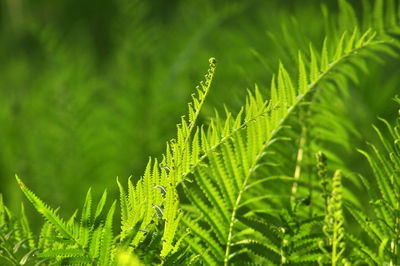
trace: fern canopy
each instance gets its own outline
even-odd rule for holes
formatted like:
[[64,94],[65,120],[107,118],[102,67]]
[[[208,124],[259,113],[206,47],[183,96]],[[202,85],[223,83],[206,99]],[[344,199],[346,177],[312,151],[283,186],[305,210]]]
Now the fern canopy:
[[[399,265],[400,258],[400,117],[394,122],[379,118],[386,130],[373,126],[380,142],[368,142],[368,149],[358,149],[358,156],[364,156],[372,171],[358,174],[342,154],[355,152],[354,138],[362,139],[362,135],[352,121],[345,104],[352,101],[353,90],[365,76],[374,60],[381,63],[398,58],[400,22],[400,4],[393,0],[362,1],[362,17],[357,18],[358,10],[345,0],[338,0],[339,13],[336,17],[323,5],[326,32],[324,38],[303,47],[283,28],[289,48],[287,54],[294,58],[294,64],[279,61],[268,87],[248,90],[245,102],[238,112],[231,111],[225,106],[223,115],[219,110],[206,124],[200,115],[214,82],[217,66],[216,58],[209,58],[209,68],[204,78],[195,89],[186,115],[182,116],[176,130],[176,137],[166,143],[166,150],[162,156],[149,158],[142,177],[128,179],[127,183],[116,180],[120,198],[109,203],[107,190],[97,202],[93,200],[91,187],[87,192],[83,207],[64,219],[58,208],[52,208],[41,199],[16,176],[17,183],[28,200],[44,219],[44,223],[38,235],[32,232],[23,204],[19,216],[15,216],[5,205],[0,193],[0,262],[16,265],[29,263],[36,265],[269,265]],[[398,96],[393,99],[400,104]],[[116,224],[117,215],[121,222]]]

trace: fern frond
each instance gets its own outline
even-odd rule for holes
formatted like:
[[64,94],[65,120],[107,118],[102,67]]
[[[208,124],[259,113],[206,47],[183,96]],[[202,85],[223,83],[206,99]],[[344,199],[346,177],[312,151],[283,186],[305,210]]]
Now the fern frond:
[[20,218],[22,231],[23,237],[26,239],[28,239],[29,248],[32,250],[36,248],[36,244],[34,238],[34,236],[30,228],[27,217],[25,213],[25,209],[23,203],[21,203],[21,214]]
[[101,220],[101,213],[105,204],[107,194],[105,191],[97,206],[94,218],[91,218],[92,208],[92,204],[91,189],[89,189],[86,198],[81,214],[81,218],[79,223],[75,221],[76,211],[67,224],[57,213],[57,211],[50,208],[22,183],[20,179],[16,177],[18,183],[21,189],[37,210],[43,215],[46,220],[41,232],[39,242],[39,246],[42,250],[37,257],[51,259],[59,262],[66,263],[80,264],[89,263],[95,265],[107,265],[113,262],[115,250],[112,225],[116,202],[110,208],[104,223]]
[[258,256],[263,258],[265,259],[274,265],[280,265],[281,263],[281,258],[280,254],[276,251],[261,243],[254,240],[241,240],[240,242],[234,243],[232,244],[232,248],[241,249],[246,249]]
[[306,70],[302,56],[301,52],[299,51],[298,55],[299,75],[298,83],[299,85],[299,95],[306,93],[308,84],[308,80]]
[[39,213],[43,215],[45,219],[49,221],[61,235],[65,237],[73,240],[77,242],[78,243],[77,239],[74,238],[74,235],[72,231],[66,225],[66,224],[63,219],[62,219],[58,216],[54,210],[49,207],[42,201],[22,183],[22,181],[16,175],[16,179],[21,189],[24,193],[30,202],[32,203]]
[[116,204],[115,200],[108,213],[106,218],[105,223],[103,230],[101,234],[101,243],[100,248],[99,261],[100,265],[106,265],[110,264],[113,259],[113,251],[112,247],[113,243],[113,230],[112,226],[114,213],[116,205]]
[[[157,224],[162,221],[164,226],[163,237],[163,247],[161,251],[161,256],[165,258],[174,248],[174,236],[183,213],[178,210],[179,201],[175,190],[178,183],[184,181],[192,165],[194,165],[198,162],[201,151],[200,139],[201,133],[195,125],[211,85],[216,67],[216,60],[212,57],[209,61],[210,67],[204,79],[196,89],[197,94],[192,94],[192,102],[188,104],[189,114],[188,119],[182,118],[177,130],[177,138],[170,141],[167,145],[166,152],[160,165],[156,159],[153,165],[151,157],[150,158],[143,177],[134,185],[129,180],[128,185],[128,195],[126,195],[124,190],[120,183],[117,181],[120,191],[120,197],[122,213],[122,218],[121,222],[122,226],[121,240],[128,234],[129,230],[137,224],[140,219],[142,229],[148,227],[153,221]],[[145,234],[140,232],[132,241],[132,245],[137,245]]]
[[105,190],[100,200],[97,205],[95,213],[94,218],[93,220],[95,225],[97,224],[101,214],[102,214],[103,209],[107,199],[107,190]]
[[86,248],[88,245],[89,241],[90,231],[92,230],[91,225],[92,225],[91,218],[91,206],[92,202],[91,189],[89,189],[87,193],[86,199],[82,210],[80,227],[79,236],[80,240],[81,240],[80,244],[84,247]]
[[[369,162],[376,177],[378,188],[370,190],[372,217],[358,209],[352,197],[344,201],[343,197],[351,194],[351,188],[346,187],[347,183],[360,185],[353,180],[354,174],[342,179],[342,172],[336,172],[331,182],[328,172],[335,167],[326,164],[326,156],[336,165],[345,165],[344,158],[330,151],[327,144],[340,145],[351,150],[349,135],[358,132],[345,118],[342,98],[350,97],[349,86],[359,83],[358,69],[365,71],[370,60],[382,60],[381,53],[396,57],[397,53],[390,45],[397,46],[398,42],[391,39],[387,27],[396,28],[399,15],[392,11],[396,6],[392,0],[380,0],[375,2],[371,12],[366,0],[363,4],[365,11],[364,25],[359,25],[354,8],[344,0],[339,0],[339,20],[334,19],[328,15],[328,8],[323,6],[327,32],[320,49],[310,43],[309,51],[291,49],[299,44],[283,25],[283,36],[291,48],[284,56],[297,58],[294,68],[280,60],[267,92],[263,95],[258,86],[248,91],[245,104],[236,116],[225,107],[225,118],[216,113],[208,126],[196,124],[213,80],[216,61],[210,58],[210,68],[189,103],[187,117],[182,117],[177,127],[176,138],[168,142],[161,160],[149,158],[142,177],[135,179],[129,178],[126,189],[117,179],[121,212],[121,228],[117,236],[113,238],[113,218],[116,206],[115,201],[103,219],[102,213],[106,203],[107,191],[102,196],[93,217],[91,189],[87,193],[80,220],[76,222],[78,211],[65,220],[24,185],[17,176],[17,182],[28,199],[46,220],[37,247],[22,207],[22,219],[16,223],[0,200],[0,226],[0,237],[2,254],[12,263],[24,262],[35,255],[57,265],[72,264],[110,265],[120,263],[152,264],[157,263],[168,265],[192,263],[201,264],[312,264],[329,262],[333,265],[346,264],[345,255],[353,262],[364,260],[368,263],[399,263],[399,173],[400,163],[399,128],[388,127],[393,140],[389,140],[376,129],[386,151],[380,151],[377,145],[371,145],[372,153],[362,152]],[[368,235],[359,239],[351,234],[345,234],[343,203],[347,211]],[[23,247],[30,247],[21,260],[12,254]],[[313,156],[319,149],[318,157],[317,174]],[[373,188],[365,178],[360,183]]]
[[43,225],[41,229],[39,237],[38,248],[45,249],[50,248],[51,244],[50,239],[53,234],[53,227],[50,223],[46,221]]
[[93,257],[98,258],[100,257],[100,251],[102,240],[103,231],[103,227],[102,225],[93,230],[93,231],[91,235],[91,238],[89,246],[89,255],[90,253]]
[[353,248],[353,252],[357,253],[357,254],[361,259],[361,263],[369,262],[369,264],[374,265],[379,265],[379,262],[375,253],[367,246],[361,241],[356,237],[348,233],[346,236],[347,240],[352,244]]
[[0,194],[0,263],[7,265],[19,265],[40,263],[42,261],[36,256],[39,251],[33,234],[30,228],[23,204],[21,204],[21,212],[19,217],[14,215],[4,204],[2,194]]

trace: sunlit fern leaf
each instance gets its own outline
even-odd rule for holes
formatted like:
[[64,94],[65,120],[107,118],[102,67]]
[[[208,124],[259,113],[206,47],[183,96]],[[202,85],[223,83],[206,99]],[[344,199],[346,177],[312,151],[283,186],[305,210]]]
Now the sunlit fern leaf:
[[89,252],[93,257],[98,258],[100,254],[100,250],[102,241],[103,230],[103,226],[101,223],[101,225],[94,229],[91,235],[91,239],[89,247]]
[[298,85],[299,83],[299,95],[306,93],[308,84],[308,80],[306,70],[301,52],[299,50],[298,56],[299,74]]
[[36,244],[36,242],[27,219],[23,205],[21,203],[21,213],[19,217],[14,215],[4,204],[2,196],[0,193],[0,263],[7,265],[15,265],[40,263],[41,260],[35,256],[39,250]]
[[191,241],[187,241],[187,245],[194,251],[192,256],[193,256],[192,260],[194,261],[192,262],[196,261],[199,263],[205,262],[210,265],[214,265],[217,264],[217,258],[216,258],[210,254],[211,252],[210,250],[201,244],[200,245],[200,241],[196,238],[192,238]]
[[113,259],[113,249],[112,247],[114,243],[113,242],[113,230],[112,226],[114,213],[116,205],[116,202],[114,201],[107,215],[104,226],[101,238],[101,244],[100,248],[99,261],[100,265],[106,265],[110,264]]
[[21,203],[21,211],[20,220],[22,232],[24,238],[28,239],[29,248],[31,249],[35,249],[36,247],[35,239],[30,227],[27,217],[25,213],[25,209],[23,203]]
[[50,239],[53,234],[53,226],[47,220],[43,225],[40,232],[39,238],[38,247],[42,249],[46,249],[50,247],[51,243]]
[[104,207],[107,199],[107,191],[105,190],[100,200],[97,205],[93,221],[94,225],[97,225],[99,222],[99,218],[100,218]]
[[123,240],[125,236],[126,232],[127,231],[123,229],[124,224],[128,219],[128,206],[126,193],[123,187],[120,183],[117,177],[117,183],[119,188],[120,194],[120,199],[121,217],[121,224],[122,230],[121,235],[121,239]]
[[[199,130],[195,125],[202,107],[211,85],[212,80],[214,75],[216,62],[214,58],[209,59],[210,67],[204,79],[196,89],[196,94],[192,95],[192,101],[189,105],[189,115],[187,120],[183,116],[177,128],[177,135],[176,139],[170,141],[167,145],[166,152],[160,165],[155,159],[153,164],[150,158],[144,174],[135,185],[129,179],[128,186],[128,196],[119,182],[121,207],[122,209],[122,232],[121,237],[124,238],[128,231],[133,227],[141,220],[141,228],[145,230],[153,221],[157,224],[163,221],[164,228],[163,243],[163,247],[161,251],[161,256],[166,257],[173,250],[175,250],[181,241],[174,243],[174,236],[183,213],[177,209],[179,202],[175,190],[178,183],[185,179],[192,166],[198,163],[201,150],[199,138],[201,134]],[[143,232],[139,232],[132,241],[132,245],[137,245],[144,236]]]
[[[229,195],[224,193],[226,190],[221,192],[218,188],[223,187],[229,188],[226,183],[222,184],[224,175],[217,172],[218,170],[214,168],[210,171],[212,176],[216,177],[217,181],[213,183],[210,179],[209,174],[204,168],[198,168],[196,173],[199,178],[197,179],[198,183],[207,199],[213,205],[217,207],[221,216],[220,219],[222,221],[227,222],[229,218],[229,214],[227,210],[229,210],[232,206],[229,201],[225,202],[223,199],[230,199]],[[218,155],[214,155],[211,160],[215,160]]]
[[109,210],[106,219],[104,223],[99,219],[106,200],[106,191],[98,204],[94,218],[95,219],[91,219],[91,207],[92,203],[91,192],[89,188],[81,216],[81,223],[75,221],[76,212],[67,223],[57,214],[57,210],[54,210],[49,207],[24,185],[20,179],[16,177],[21,189],[37,210],[43,215],[47,222],[43,226],[42,231],[40,235],[39,246],[43,249],[37,257],[52,259],[56,262],[63,263],[67,261],[70,263],[86,263],[107,265],[112,262],[115,248],[113,237],[112,222],[115,209],[115,201]]
[[118,248],[123,250],[129,248],[131,244],[133,239],[135,238],[138,233],[140,229],[141,224],[140,222],[136,224],[134,228],[133,226],[130,231],[129,231],[123,239],[121,235],[121,240],[119,244]]
[[56,214],[54,210],[49,207],[42,201],[22,183],[22,182],[16,175],[16,177],[18,184],[30,202],[32,203],[39,213],[43,215],[45,219],[49,221],[62,236],[67,238],[72,239],[77,242],[75,238],[73,237],[73,233],[66,225],[66,224],[63,219],[62,219]]
[[91,193],[91,189],[89,189],[87,193],[86,199],[82,211],[81,216],[81,220],[79,233],[79,237],[81,241],[81,243],[80,243],[83,247],[87,247],[89,242],[90,231],[92,230],[91,212],[92,198]]
[[[75,222],[76,222],[76,217],[78,213],[78,209],[76,209],[71,216],[66,222],[67,227],[72,229],[75,234],[79,233],[79,229],[77,232],[76,228],[77,229]],[[59,209],[58,207],[55,211],[56,215],[58,213]]]

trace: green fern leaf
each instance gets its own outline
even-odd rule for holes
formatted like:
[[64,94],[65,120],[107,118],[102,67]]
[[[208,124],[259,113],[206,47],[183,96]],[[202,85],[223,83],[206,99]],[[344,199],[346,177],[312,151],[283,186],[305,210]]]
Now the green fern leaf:
[[263,244],[253,240],[242,240],[242,241],[235,243],[233,243],[233,247],[243,249],[247,249],[249,250],[256,255],[262,257],[271,263],[275,265],[280,265],[281,263],[281,255],[276,251]]
[[94,258],[99,258],[100,254],[100,249],[102,242],[103,228],[102,224],[92,231],[89,247],[89,254]]
[[329,66],[328,48],[327,47],[327,38],[325,38],[323,44],[321,56],[321,72],[326,72],[328,70]]
[[91,189],[89,189],[87,193],[86,198],[83,209],[82,210],[80,227],[79,234],[80,243],[83,247],[87,247],[89,242],[90,231],[92,230],[91,213],[92,198],[91,193]]
[[205,230],[198,224],[189,217],[185,216],[182,219],[183,224],[190,229],[191,234],[193,234],[204,239],[205,239],[206,243],[211,247],[211,251],[215,256],[216,257],[222,257],[224,254],[222,249],[219,244],[209,232]]
[[298,55],[299,73],[299,77],[298,81],[299,87],[299,94],[303,95],[304,94],[307,92],[307,88],[308,84],[307,79],[307,75],[303,59],[302,58],[301,52],[299,51]]
[[107,196],[107,191],[105,190],[99,202],[98,203],[94,217],[94,224],[98,224],[100,216],[103,210],[104,206],[106,202]]
[[[31,249],[35,249],[36,248],[36,244],[34,238],[34,236],[30,228],[27,217],[25,213],[25,211],[23,203],[21,203],[21,218],[20,218],[22,230],[24,237],[28,239],[29,248]],[[0,206],[1,204],[2,206],[1,200],[0,198]],[[1,206],[0,207],[1,210]],[[0,223],[1,225],[1,221]]]
[[99,261],[100,265],[108,265],[112,260],[112,253],[113,255],[112,249],[113,241],[112,243],[113,235],[112,226],[114,213],[116,205],[116,202],[114,201],[107,215],[102,233],[101,238],[101,244],[100,248]]
[[37,210],[40,213],[54,226],[57,231],[65,237],[67,238],[74,239],[73,234],[67,227],[65,223],[61,218],[56,215],[55,211],[50,208],[43,202],[32,192],[24,185],[20,179],[16,176],[17,181],[21,189],[24,193],[28,199],[34,206]]
[[318,80],[319,74],[319,70],[317,60],[313,49],[310,43],[310,53],[311,57],[310,66],[310,81],[312,82],[316,82]]

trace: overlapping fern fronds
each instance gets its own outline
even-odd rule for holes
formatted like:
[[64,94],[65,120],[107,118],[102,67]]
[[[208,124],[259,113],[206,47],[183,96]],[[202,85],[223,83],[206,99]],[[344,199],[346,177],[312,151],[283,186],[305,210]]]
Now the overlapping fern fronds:
[[[313,106],[316,94],[332,84],[346,91],[346,84],[340,81],[355,77],[357,67],[363,68],[368,60],[377,57],[378,51],[394,54],[386,35],[377,35],[374,27],[360,33],[360,26],[354,25],[351,34],[338,32],[333,41],[325,38],[320,54],[311,47],[308,61],[299,51],[298,68],[298,84],[294,83],[284,66],[280,63],[278,73],[272,80],[270,88],[271,100],[266,100],[256,87],[254,95],[249,93],[245,108],[233,121],[242,125],[239,130],[228,130],[225,121],[216,119],[209,128],[221,132],[235,132],[213,149],[207,152],[207,160],[193,172],[195,183],[191,185],[184,185],[185,196],[192,206],[187,207],[188,213],[183,218],[184,225],[191,229],[196,241],[189,238],[187,242],[195,253],[200,254],[199,259],[207,264],[217,264],[242,263],[254,259],[252,253],[261,262],[265,260],[272,264],[288,263],[315,262],[324,255],[319,253],[318,247],[314,246],[315,253],[307,257],[298,255],[302,251],[287,249],[291,232],[287,231],[292,226],[273,226],[256,211],[257,207],[264,210],[281,222],[295,219],[293,203],[286,218],[282,214],[272,215],[282,208],[288,208],[294,197],[299,182],[306,184],[308,180],[300,180],[300,171],[297,166],[294,172],[283,175],[265,175],[263,169],[275,160],[268,159],[277,155],[280,162],[281,155],[271,154],[273,146],[285,136],[282,132],[291,116],[296,115],[299,108],[304,102]],[[341,253],[337,247],[343,243],[343,219],[332,224],[335,233],[341,232],[340,237],[334,236],[332,242],[333,251],[331,260],[336,263]],[[285,183],[293,182],[291,194],[283,188],[281,193],[256,193],[264,190],[253,190],[262,185],[266,188],[270,182],[279,183],[285,188]],[[261,232],[258,226],[260,222],[265,224],[264,229],[267,239],[260,239],[255,232]],[[341,0],[342,7],[348,12],[354,13],[350,5]],[[285,236],[277,239],[283,240],[273,242],[269,237],[274,238],[283,232]],[[303,147],[300,147],[296,158],[301,161]],[[202,145],[207,149],[209,139],[202,139]],[[317,242],[323,235],[317,234],[313,240]],[[317,215],[308,218],[317,223]],[[370,25],[378,27],[379,19]],[[374,10],[377,14],[381,7],[377,5]],[[232,116],[228,111],[226,120],[230,120]],[[274,228],[271,233],[265,228]],[[302,234],[296,231],[295,238]],[[285,159],[293,161],[293,156]],[[313,203],[318,209],[318,201]],[[247,220],[246,225],[240,222]],[[307,186],[313,186],[309,181]],[[324,205],[319,205],[321,211]],[[309,230],[306,235],[312,235]],[[240,245],[243,248],[233,248]],[[253,220],[253,227],[249,220]],[[334,193],[339,193],[337,188]]]
[[[190,169],[201,161],[200,154],[199,140],[200,130],[195,126],[199,113],[209,91],[216,67],[216,59],[210,58],[210,68],[205,76],[205,81],[201,81],[197,89],[197,95],[192,95],[193,100],[189,105],[189,111],[188,118],[182,117],[181,122],[178,126],[177,131],[177,138],[170,141],[167,145],[166,152],[160,164],[155,160],[150,159],[145,171],[144,176],[134,185],[130,180],[128,183],[128,195],[124,190],[123,186],[119,184],[121,197],[122,229],[121,236],[122,240],[128,233],[131,228],[140,222],[140,228],[145,229],[153,222],[164,224],[163,237],[162,236],[163,246],[160,256],[164,258],[171,252],[175,253],[178,249],[181,241],[174,242],[174,236],[183,213],[178,207],[179,201],[176,192],[176,187],[179,182],[184,182],[187,174],[192,170]],[[137,245],[144,234],[140,232],[132,241],[132,245]]]
[[91,190],[88,191],[84,205],[82,209],[80,223],[75,220],[77,212],[75,212],[69,220],[65,221],[57,215],[57,210],[52,209],[27,188],[18,177],[16,177],[19,185],[28,199],[42,216],[44,217],[46,221],[41,232],[39,244],[40,250],[36,257],[53,259],[62,264],[86,263],[94,265],[106,265],[111,264],[114,259],[113,248],[114,242],[113,230],[112,226],[116,203],[115,201],[110,208],[104,220],[100,218],[106,202],[107,193],[105,192],[98,204],[93,216]]
[[[204,79],[197,88],[197,95],[193,95],[193,102],[189,104],[189,111],[188,120],[183,117],[177,131],[177,139],[170,141],[167,145],[167,151],[160,164],[155,160],[150,159],[144,175],[136,184],[129,180],[127,193],[122,185],[117,181],[120,191],[121,215],[121,230],[118,243],[113,235],[112,224],[116,203],[114,202],[103,222],[100,217],[106,201],[106,191],[99,203],[94,218],[91,214],[92,197],[89,189],[82,212],[81,223],[76,223],[75,218],[77,212],[66,222],[58,215],[56,210],[49,207],[24,185],[17,176],[18,183],[25,195],[47,222],[43,227],[41,236],[39,237],[40,247],[37,257],[55,260],[60,263],[88,263],[96,265],[106,265],[116,263],[120,252],[134,252],[141,253],[145,261],[149,258],[149,254],[143,254],[144,250],[148,253],[153,249],[155,255],[149,261],[161,261],[173,264],[185,258],[179,248],[184,236],[175,241],[175,235],[183,212],[178,208],[179,202],[176,192],[176,187],[179,182],[183,182],[193,166],[201,161],[199,142],[200,129],[196,128],[194,136],[192,136],[199,113],[209,90],[216,66],[216,59],[210,58],[210,68]],[[48,241],[49,237],[53,241]]]
[[[161,160],[150,157],[143,176],[137,179],[129,179],[127,188],[117,180],[120,193],[121,229],[116,237],[113,233],[113,218],[116,207],[115,201],[106,215],[102,215],[106,200],[106,192],[101,199],[93,215],[91,191],[87,193],[80,220],[76,219],[77,211],[66,221],[28,189],[17,176],[18,184],[28,199],[46,220],[38,240],[33,240],[25,218],[19,224],[23,236],[14,239],[28,244],[34,257],[60,264],[79,264],[106,265],[129,263],[196,264],[219,265],[255,263],[272,265],[293,264],[325,264],[338,265],[366,261],[371,264],[399,263],[399,146],[399,127],[387,127],[393,139],[392,144],[377,130],[385,149],[386,155],[373,146],[374,156],[364,152],[374,171],[379,189],[374,191],[366,178],[361,178],[370,193],[375,217],[371,219],[357,208],[355,198],[343,198],[352,193],[351,188],[345,188],[343,181],[354,177],[347,169],[336,171],[331,181],[329,170],[344,165],[325,143],[330,142],[351,151],[347,137],[349,131],[355,131],[339,113],[341,96],[347,94],[350,81],[355,82],[359,74],[356,69],[366,70],[369,60],[379,59],[381,53],[395,55],[394,47],[399,45],[389,34],[398,32],[398,14],[390,11],[394,1],[376,1],[371,11],[367,1],[362,2],[365,9],[362,25],[358,23],[353,9],[345,0],[339,0],[340,18],[338,27],[327,17],[329,31],[319,50],[312,44],[307,51],[297,50],[297,72],[295,76],[281,62],[266,93],[257,87],[248,93],[245,104],[236,116],[227,109],[223,117],[217,113],[208,126],[197,125],[199,114],[210,89],[216,68],[216,60],[211,58],[208,73],[197,88],[189,107],[188,116],[181,119],[176,138],[167,143],[166,151]],[[364,242],[346,231],[343,205],[371,238]],[[18,261],[11,252],[9,244],[2,247],[12,264]],[[4,223],[4,213],[11,217],[1,203],[0,223]],[[1,236],[4,243],[10,238]],[[6,232],[14,229],[7,227]]]
[[27,263],[37,263],[39,264],[44,261],[33,256],[38,252],[38,244],[34,237],[26,216],[23,203],[21,206],[21,212],[19,217],[15,216],[4,204],[2,195],[0,193],[0,264],[22,265]]

